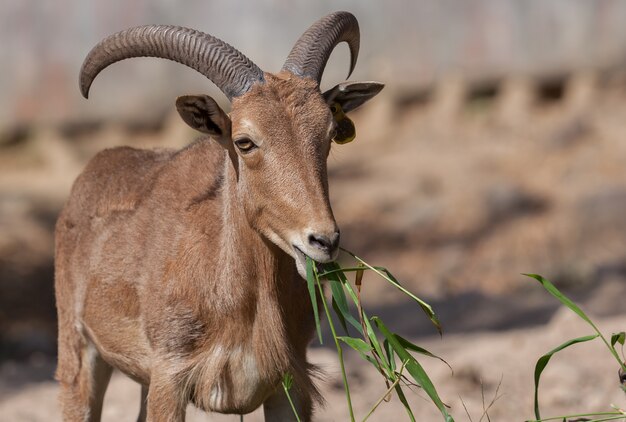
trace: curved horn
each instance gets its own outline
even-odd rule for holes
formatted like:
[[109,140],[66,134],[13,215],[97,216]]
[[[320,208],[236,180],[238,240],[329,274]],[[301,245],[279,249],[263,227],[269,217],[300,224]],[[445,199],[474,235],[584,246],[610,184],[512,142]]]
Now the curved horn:
[[292,49],[282,69],[289,71],[298,76],[314,78],[319,84],[324,69],[331,53],[337,44],[346,41],[350,50],[351,60],[348,78],[355,67],[358,55],[360,42],[360,35],[358,22],[354,15],[348,12],[336,12],[322,18],[309,27],[298,40]]
[[80,74],[80,91],[87,98],[91,84],[100,71],[111,64],[131,57],[155,57],[168,59],[185,65],[196,70],[208,78],[223,91],[230,100],[248,91],[255,82],[264,80],[262,70],[235,48],[217,38],[199,31],[182,27],[161,25],[150,25],[131,28],[109,36],[94,47],[87,56],[82,66]]

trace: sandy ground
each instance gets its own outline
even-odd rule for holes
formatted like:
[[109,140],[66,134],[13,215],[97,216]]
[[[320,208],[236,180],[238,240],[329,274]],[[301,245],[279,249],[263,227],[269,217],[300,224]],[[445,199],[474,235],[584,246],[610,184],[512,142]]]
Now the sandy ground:
[[[582,322],[570,310],[562,309],[543,327],[511,330],[506,332],[477,332],[469,334],[444,335],[443,339],[429,337],[416,340],[417,344],[445,358],[454,369],[454,374],[444,365],[436,361],[420,358],[435,383],[443,400],[451,406],[451,412],[457,421],[479,421],[483,415],[483,408],[487,408],[492,421],[518,421],[533,418],[533,371],[536,360],[544,353],[568,339],[591,333],[591,329]],[[626,407],[626,397],[618,386],[617,365],[603,345],[597,341],[572,348],[554,356],[543,375],[540,391],[541,407],[544,417],[591,411],[608,411],[612,403],[621,408]],[[12,392],[5,392],[0,400],[0,414],[3,421],[61,421],[56,398],[58,387],[54,381],[42,381]],[[317,413],[317,421],[349,421],[336,354],[332,349],[312,348],[309,359],[323,367],[326,375],[320,386],[327,401],[326,406]],[[348,355],[348,369],[356,418],[361,420],[384,393],[385,387],[378,374],[367,369],[356,355]],[[103,421],[134,421],[139,407],[139,386],[123,375],[115,372],[110,384],[105,401]],[[407,394],[418,421],[443,420],[421,390]],[[403,409],[396,397],[389,402],[383,402],[371,418],[372,421],[405,420]],[[233,415],[206,414],[190,406],[187,415],[188,421],[238,421],[240,417]],[[626,316],[597,319],[598,326],[606,334],[626,328]],[[10,368],[5,365],[1,370],[5,379],[23,370],[18,366]],[[243,418],[247,422],[263,421],[258,411]],[[40,371],[47,371],[51,368],[43,364]],[[497,393],[497,400],[489,407]]]
[[[440,340],[415,308],[379,282],[368,283],[364,295],[370,315],[380,315],[393,329],[445,358],[454,369],[454,377],[442,363],[421,359],[457,420],[479,421],[483,412],[483,392],[488,407],[501,380],[498,399],[488,412],[492,421],[519,421],[532,417],[533,367],[539,356],[568,339],[592,332],[520,272],[543,273],[586,308],[606,334],[626,329],[626,185],[624,127],[626,120],[626,89],[622,86],[593,93],[571,94],[556,102],[521,109],[503,95],[487,103],[482,100],[459,105],[453,94],[426,106],[414,99],[385,94],[355,115],[358,137],[354,144],[333,148],[329,161],[331,203],[342,232],[342,244],[375,264],[384,265],[416,293],[428,300],[439,314],[446,334]],[[97,150],[131,142],[134,147],[180,147],[195,136],[173,115],[156,131],[138,131],[113,124],[94,129],[36,130],[26,138],[0,144],[0,421],[60,421],[54,380],[55,314],[52,285],[53,223],[76,175]],[[576,347],[552,359],[541,386],[543,416],[608,409],[611,403],[624,408],[626,398],[618,387],[616,364],[599,342]],[[310,359],[322,365],[328,376],[321,386],[328,405],[318,413],[318,421],[348,421],[334,350],[312,345]],[[138,412],[139,387],[119,373],[114,375],[106,398],[104,421],[132,421]],[[366,371],[357,356],[347,356],[356,416],[360,420],[385,391],[378,374]],[[436,421],[441,417],[420,391],[410,398],[419,421]],[[370,421],[407,420],[399,401],[384,402]],[[206,415],[189,408],[188,421],[237,421],[237,416]],[[258,415],[249,415],[244,421],[260,420]]]

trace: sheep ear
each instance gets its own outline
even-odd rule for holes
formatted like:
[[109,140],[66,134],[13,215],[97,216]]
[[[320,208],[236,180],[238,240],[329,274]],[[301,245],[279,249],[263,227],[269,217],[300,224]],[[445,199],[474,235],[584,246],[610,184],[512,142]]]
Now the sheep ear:
[[337,85],[323,94],[327,104],[331,105],[335,103],[339,104],[344,112],[348,112],[355,109],[378,94],[384,87],[384,84],[372,81],[367,81],[365,82],[345,82]]
[[185,95],[177,98],[176,103],[177,110],[182,119],[191,127],[199,131],[213,136],[219,139],[230,138],[231,122],[227,115],[210,96],[204,95]]

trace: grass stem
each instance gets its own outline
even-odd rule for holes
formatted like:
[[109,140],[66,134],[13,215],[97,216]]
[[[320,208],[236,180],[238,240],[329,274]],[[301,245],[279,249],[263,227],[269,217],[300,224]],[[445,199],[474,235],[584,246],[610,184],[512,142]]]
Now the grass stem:
[[339,342],[329,309],[326,301],[322,287],[320,282],[320,278],[317,272],[317,268],[313,266],[315,280],[319,291],[321,300],[323,305],[335,344],[337,349],[342,375],[344,387],[350,415],[350,420],[354,422],[355,420],[348,383],[346,374],[342,348]]
[[365,422],[373,413],[384,400],[392,393],[393,389],[397,386],[401,379],[401,374],[406,364],[406,360],[402,365],[400,369],[399,373],[397,377],[393,383],[379,400],[376,402],[372,408],[364,418],[361,422]]
[[282,385],[286,395],[291,407],[294,414],[296,418],[297,422],[301,422],[297,411],[291,397],[289,393],[289,390],[285,384],[285,382],[283,382]]
[[[606,412],[588,413],[584,413],[568,415],[564,415],[547,418],[529,420],[526,422],[543,422],[552,421],[556,420],[561,421],[565,419],[574,418],[586,417],[591,416],[591,417],[598,416],[606,416],[612,419],[615,418],[622,418],[626,416],[624,413],[616,411],[617,412]],[[606,419],[600,419],[603,420],[608,420]]]
[[[319,278],[323,278],[330,274],[337,273],[354,272],[366,270],[370,270],[370,268],[362,267],[364,266],[361,266],[357,267],[351,267],[341,268],[325,271],[324,272],[319,274]],[[372,268],[383,271],[385,267],[382,267],[372,266]]]

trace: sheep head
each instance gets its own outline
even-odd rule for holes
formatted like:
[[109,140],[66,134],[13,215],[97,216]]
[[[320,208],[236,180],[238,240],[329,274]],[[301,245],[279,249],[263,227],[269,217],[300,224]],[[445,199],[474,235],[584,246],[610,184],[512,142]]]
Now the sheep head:
[[202,73],[220,88],[233,104],[230,114],[225,113],[213,99],[206,95],[181,96],[175,101],[179,114],[188,125],[214,138],[228,153],[237,174],[236,193],[249,225],[295,259],[299,273],[305,278],[305,256],[321,263],[336,259],[339,242],[339,233],[329,202],[326,160],[338,127],[336,109],[348,112],[376,95],[384,86],[375,82],[342,83],[324,93],[320,92],[319,83],[330,54],[338,43],[347,42],[351,52],[350,74],[355,67],[359,49],[359,28],[356,18],[348,12],[336,12],[316,21],[297,41],[280,72],[275,74],[263,72],[250,60],[231,46],[213,36],[187,28],[154,25],[132,28],[106,38],[89,53],[81,69],[80,82],[81,93],[87,97],[91,84],[99,72],[112,63],[131,57],[147,56],[165,58],[184,64]]

